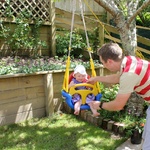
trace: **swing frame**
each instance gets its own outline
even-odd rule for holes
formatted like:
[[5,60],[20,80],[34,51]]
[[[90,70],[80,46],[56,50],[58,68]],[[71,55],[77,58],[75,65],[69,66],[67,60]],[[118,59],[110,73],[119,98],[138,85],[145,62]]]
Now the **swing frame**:
[[[63,87],[62,92],[62,96],[65,98],[66,102],[71,109],[74,109],[74,105],[72,101],[72,95],[76,94],[80,94],[81,96],[82,104],[80,108],[81,110],[86,109],[90,110],[90,106],[86,104],[86,98],[88,94],[93,94],[95,95],[95,99],[96,101],[100,101],[102,94],[100,92],[100,86],[98,82],[97,82],[94,84],[93,85],[85,83],[74,85],[76,86],[73,86],[69,89],[68,87],[70,78],[69,74],[70,62],[70,54],[71,48],[72,36],[74,20],[75,8],[73,10],[72,17],[71,30],[70,35],[70,39],[68,51],[68,57],[66,63],[66,69],[64,77]],[[94,63],[91,54],[92,51],[90,46],[88,37],[85,22],[83,12],[82,2],[83,1],[79,0],[80,7],[82,20],[83,22],[86,39],[87,45],[87,50],[89,54],[90,58],[90,63],[92,75],[90,76],[95,77],[96,75],[95,69],[94,67]],[[90,87],[89,91],[88,89],[86,89],[76,90],[77,87],[81,87],[80,86]],[[74,5],[75,7],[75,4],[76,0],[73,0]]]

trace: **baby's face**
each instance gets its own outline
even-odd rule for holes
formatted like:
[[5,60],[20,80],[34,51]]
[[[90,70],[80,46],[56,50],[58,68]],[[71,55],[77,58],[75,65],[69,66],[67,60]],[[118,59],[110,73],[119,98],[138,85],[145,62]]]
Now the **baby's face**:
[[81,73],[76,73],[74,76],[78,82],[83,82],[86,76],[87,75],[79,74]]

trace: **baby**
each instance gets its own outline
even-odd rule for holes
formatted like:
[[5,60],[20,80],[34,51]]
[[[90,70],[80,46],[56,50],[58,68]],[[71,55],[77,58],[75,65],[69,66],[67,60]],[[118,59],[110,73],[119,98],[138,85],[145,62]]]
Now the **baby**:
[[[75,85],[76,84],[85,83],[87,80],[87,76],[89,75],[87,75],[85,67],[82,65],[77,65],[75,69],[74,68],[73,78],[69,85],[69,88]],[[78,94],[74,94],[72,100],[74,104],[74,113],[75,115],[79,115],[80,109],[80,107],[82,103],[81,96]],[[101,115],[97,112],[97,110],[92,107],[91,103],[95,98],[96,97],[92,94],[89,94],[88,96],[87,94],[86,103],[89,105],[94,117]],[[77,90],[86,89],[86,87],[84,86],[80,86],[82,87],[78,87]]]

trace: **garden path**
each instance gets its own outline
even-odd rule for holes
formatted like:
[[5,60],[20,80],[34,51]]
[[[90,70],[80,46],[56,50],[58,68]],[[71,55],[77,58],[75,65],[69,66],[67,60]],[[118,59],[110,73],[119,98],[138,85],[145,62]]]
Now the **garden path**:
[[130,137],[129,139],[119,146],[116,150],[141,150],[141,145],[143,144],[132,144],[130,141]]

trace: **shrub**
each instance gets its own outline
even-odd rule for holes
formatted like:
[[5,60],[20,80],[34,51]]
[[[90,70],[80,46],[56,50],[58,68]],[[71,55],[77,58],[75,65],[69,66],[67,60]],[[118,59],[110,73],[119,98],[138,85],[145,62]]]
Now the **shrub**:
[[[87,50],[87,43],[85,35],[85,32],[84,32],[80,30],[75,29],[72,34],[71,44],[71,48],[70,55],[74,57],[75,58],[82,57],[80,56],[87,57],[84,55],[84,51]],[[56,37],[56,55],[60,56],[65,55],[69,54],[68,53],[68,51],[70,43],[69,44],[70,40],[70,33],[69,31],[65,31],[62,30],[58,32],[61,32],[61,34],[57,34]],[[98,30],[96,29],[94,29],[94,32],[88,32],[88,34],[90,46],[91,47],[93,52],[96,53],[99,43],[98,34]],[[64,31],[64,35],[63,33]]]
[[39,33],[39,29],[42,24],[42,20],[41,22],[37,17],[37,20],[35,20],[33,25],[31,25],[29,24],[30,12],[26,11],[23,11],[19,13],[15,19],[16,24],[15,29],[12,29],[11,24],[9,24],[9,25],[3,22],[0,23],[0,38],[4,40],[5,42],[5,43],[11,51],[10,55],[15,56],[17,55],[19,51],[23,50],[28,51],[31,56],[38,56],[38,51],[41,50],[42,47],[46,47],[47,46],[45,41],[40,40]]

